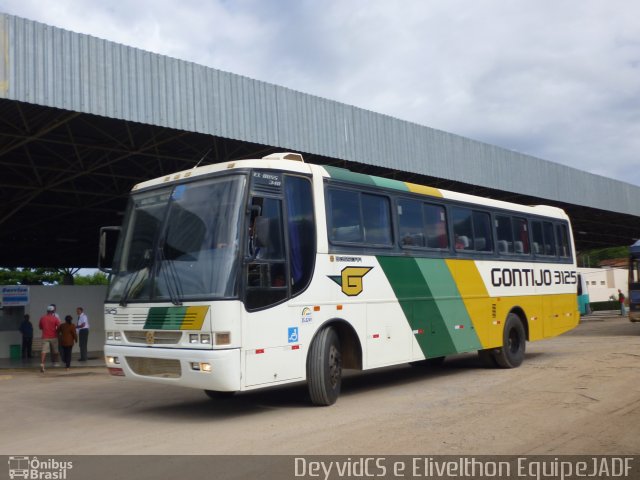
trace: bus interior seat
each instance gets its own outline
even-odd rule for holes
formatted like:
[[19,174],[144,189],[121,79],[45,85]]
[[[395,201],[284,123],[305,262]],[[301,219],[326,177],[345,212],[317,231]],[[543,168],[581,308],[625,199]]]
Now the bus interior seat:
[[514,243],[515,253],[519,254],[523,254],[524,253],[524,249],[523,242],[521,241],[515,241]]

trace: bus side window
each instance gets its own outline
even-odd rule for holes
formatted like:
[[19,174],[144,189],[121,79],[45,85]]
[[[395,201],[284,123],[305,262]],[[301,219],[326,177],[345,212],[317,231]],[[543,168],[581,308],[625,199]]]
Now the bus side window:
[[360,214],[360,204],[358,192],[346,190],[330,189],[329,194],[331,219],[330,240],[339,242],[361,243],[363,240],[363,235]]
[[552,222],[543,222],[544,238],[544,255],[555,256],[556,254],[556,242],[554,236],[554,230]]
[[253,247],[254,251],[254,256],[261,259],[274,260],[278,259],[284,261],[284,255],[282,227],[281,201],[270,198],[254,198],[254,205],[261,205],[260,215],[253,218],[252,233],[253,239],[255,243]]
[[545,253],[543,252],[544,240],[543,231],[541,222],[537,221],[531,222],[532,228],[532,242],[533,240],[532,248],[534,255],[542,255]]
[[373,245],[389,245],[392,243],[391,222],[389,199],[383,196],[366,194],[363,193],[361,197],[361,203],[364,232],[364,242]]
[[285,196],[287,207],[287,220],[289,243],[290,267],[292,295],[299,293],[308,285],[313,273],[315,258],[315,240],[316,234],[313,209],[313,200],[310,180],[294,176],[286,176],[285,187]]
[[455,248],[457,251],[473,249],[472,241],[473,239],[473,232],[471,210],[464,208],[453,207],[452,210],[453,229],[455,241]]
[[568,238],[567,226],[563,224],[556,224],[556,234],[558,253],[560,257],[571,257],[569,245]]
[[493,251],[493,245],[491,223],[490,216],[487,212],[473,211],[474,246],[476,251],[490,252]]
[[514,248],[513,231],[511,223],[511,217],[498,215],[495,217],[498,254],[510,254],[514,253]]
[[528,223],[526,219],[516,217],[512,219],[513,230],[514,246],[514,250],[516,254],[525,255],[530,255],[530,248],[528,227]]
[[442,205],[425,204],[423,205],[427,242],[428,248],[447,249],[449,244],[446,222],[446,214],[445,209]]
[[250,237],[248,252],[249,261],[246,266],[246,294],[245,307],[250,310],[263,307],[277,303],[287,297],[287,272],[285,268],[285,262],[283,234],[282,200],[272,198],[254,197],[251,202]]
[[400,245],[403,247],[425,247],[425,239],[422,214],[421,202],[413,200],[403,199],[399,199],[397,203],[399,236]]

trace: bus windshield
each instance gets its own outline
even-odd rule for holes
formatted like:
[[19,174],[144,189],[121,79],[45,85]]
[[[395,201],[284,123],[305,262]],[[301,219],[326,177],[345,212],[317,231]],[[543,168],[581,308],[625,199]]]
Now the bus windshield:
[[115,256],[113,273],[107,299],[124,305],[128,302],[171,302],[178,305],[184,300],[219,298],[231,298],[237,296],[240,234],[241,209],[246,185],[246,176],[234,175],[188,183],[141,193],[133,196],[128,207]]

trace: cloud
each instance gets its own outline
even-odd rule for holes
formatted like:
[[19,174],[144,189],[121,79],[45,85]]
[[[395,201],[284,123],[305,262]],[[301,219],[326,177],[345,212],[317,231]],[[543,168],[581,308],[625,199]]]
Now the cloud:
[[639,185],[640,119],[640,31],[636,26],[640,13],[640,2],[584,0],[523,2],[448,0],[394,0],[343,1],[283,0],[266,2],[258,0],[217,1],[173,0],[142,1],[122,3],[63,0],[48,3],[45,10],[36,0],[4,1],[6,11],[35,20],[270,82],[425,125]]

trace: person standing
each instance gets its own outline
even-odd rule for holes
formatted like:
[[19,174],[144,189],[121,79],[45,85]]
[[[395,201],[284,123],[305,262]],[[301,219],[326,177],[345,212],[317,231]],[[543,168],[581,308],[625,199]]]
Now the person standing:
[[47,350],[51,350],[52,360],[58,350],[58,338],[57,334],[60,322],[57,316],[56,317],[54,307],[50,305],[47,309],[47,313],[40,318],[39,323],[39,327],[42,332],[42,345],[40,371],[44,374],[45,370],[44,366]]
[[79,361],[87,361],[87,348],[89,332],[89,323],[88,318],[84,311],[83,307],[77,307],[77,312],[78,318],[77,325],[77,329],[79,337],[80,355]]
[[22,335],[22,342],[21,355],[22,359],[30,359],[32,356],[33,328],[33,326],[30,321],[30,316],[26,313],[19,327],[19,330]]
[[[54,363],[58,363],[62,357],[63,355],[63,351],[60,337],[60,333],[58,330],[58,349],[56,352],[56,359],[52,361],[54,361]],[[59,315],[57,312],[57,308],[56,304],[53,304],[53,303],[48,306],[53,308],[53,313],[60,323],[61,320]],[[59,365],[54,365],[57,366]]]
[[65,318],[65,323],[61,325],[59,329],[61,334],[61,343],[63,351],[63,360],[65,364],[67,372],[69,370],[71,361],[71,356],[73,345],[77,342],[78,338],[76,331],[76,326],[72,322],[72,316],[68,314]]
[[626,313],[625,301],[625,297],[624,295],[620,289],[618,289],[618,300],[620,304],[620,315],[625,317]]

